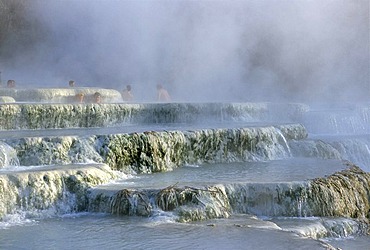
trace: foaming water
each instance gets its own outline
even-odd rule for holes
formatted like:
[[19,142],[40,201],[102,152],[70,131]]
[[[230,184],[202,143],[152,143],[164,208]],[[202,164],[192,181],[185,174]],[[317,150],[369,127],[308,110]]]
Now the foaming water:
[[366,234],[366,230],[360,222],[356,220],[348,218],[332,217],[277,217],[275,218],[265,218],[265,220],[269,221],[276,224],[280,228],[285,231],[294,232],[301,236],[306,237],[317,239],[323,239],[327,240],[343,238],[352,238],[355,236],[364,235]]
[[[27,217],[26,212],[19,212],[15,214],[9,214],[4,216],[0,222],[0,230],[2,230],[12,228],[10,227],[29,225],[35,225],[36,223],[37,222],[33,219],[25,218]],[[0,231],[0,235],[1,235],[1,231]]]
[[16,152],[12,147],[7,144],[3,142],[0,142],[0,169],[5,167],[16,167],[20,165],[18,157]]

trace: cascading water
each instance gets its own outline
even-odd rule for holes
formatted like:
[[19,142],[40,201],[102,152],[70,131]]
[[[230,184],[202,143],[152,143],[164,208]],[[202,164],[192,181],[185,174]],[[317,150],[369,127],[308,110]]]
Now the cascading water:
[[[114,231],[122,230],[122,221],[129,232],[144,232],[141,242],[114,241],[109,231],[104,237],[112,239],[109,247],[134,248],[146,248],[166,242],[163,235],[149,236],[154,225],[175,239],[181,249],[198,243],[193,234],[203,237],[200,243],[205,248],[212,248],[207,237],[216,233],[212,230],[217,228],[223,232],[232,232],[229,239],[223,239],[227,244],[235,248],[241,244],[254,244],[273,249],[287,249],[283,242],[293,240],[294,249],[303,246],[315,249],[325,249],[337,237],[355,237],[365,242],[369,223],[369,174],[370,158],[367,124],[367,108],[356,107],[353,112],[311,111],[309,105],[260,103],[220,104],[215,103],[203,104],[131,104],[99,104],[1,104],[0,113],[8,119],[0,123],[3,129],[0,133],[0,157],[3,168],[0,172],[0,215],[3,223],[9,224],[9,217],[23,214],[22,220],[27,224],[30,219],[43,227],[60,235],[64,233],[56,231],[55,223],[86,239],[85,230],[96,230],[94,221]],[[18,247],[5,239],[17,237],[16,231],[34,238],[31,232],[14,224],[0,233],[0,247]],[[175,235],[173,227],[185,227],[181,234]],[[54,244],[66,246],[63,237],[59,237]],[[261,243],[260,234],[272,240]],[[325,114],[334,112],[335,116],[325,120]],[[38,247],[46,247],[41,241],[35,240]],[[90,244],[98,244],[98,238],[92,238]],[[87,229],[75,231],[82,223]],[[183,237],[187,237],[189,243],[183,243]],[[311,238],[306,240],[298,235]]]
[[288,143],[286,139],[280,130],[277,130],[278,134],[280,135],[280,139],[283,141],[282,145],[284,146],[286,151],[288,152],[289,156],[292,156],[290,148]]
[[19,158],[18,160],[17,153],[12,147],[5,143],[1,142],[0,143],[0,168],[7,168],[16,167],[20,165]]
[[327,134],[331,135],[338,134],[369,134],[369,129],[368,125],[369,121],[369,115],[370,109],[365,105],[349,105],[345,106],[324,109],[316,108],[307,112],[307,114],[303,117],[302,121],[310,132],[314,134]]

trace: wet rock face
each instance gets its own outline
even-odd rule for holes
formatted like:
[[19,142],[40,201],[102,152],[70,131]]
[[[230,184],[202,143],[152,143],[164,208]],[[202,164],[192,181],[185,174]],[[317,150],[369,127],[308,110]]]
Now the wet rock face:
[[95,164],[90,166],[65,166],[58,169],[25,171],[21,172],[4,173],[0,174],[0,219],[6,214],[10,214],[19,211],[31,212],[41,210],[52,210],[53,213],[62,213],[77,211],[82,211],[86,209],[87,205],[87,190],[93,186],[105,183],[118,177],[105,165],[99,165]]
[[0,168],[2,168],[6,166],[18,166],[20,165],[16,150],[7,144],[0,141]]
[[19,164],[23,166],[38,165],[64,164],[94,162],[103,163],[103,158],[99,155],[94,146],[95,141],[95,137],[80,138],[76,137],[70,137],[57,137],[45,138],[35,137],[12,140],[8,141],[9,145],[12,145],[12,149],[16,151],[18,156]]
[[238,183],[225,185],[226,192],[229,198],[229,201],[234,211],[240,213],[253,214],[261,216],[281,216],[294,217],[307,216],[305,207],[302,207],[302,202],[305,196],[304,191],[308,186],[307,182],[290,182],[286,183]]
[[[346,170],[336,173],[326,178],[319,178],[311,181],[287,183],[242,183],[201,187],[184,187],[170,186],[161,190],[133,189],[124,189],[112,194],[98,193],[89,197],[90,201],[89,211],[100,212],[107,212],[120,215],[133,215],[148,216],[158,209],[173,212],[179,222],[185,222],[203,220],[214,218],[227,218],[232,212],[237,213],[252,214],[261,216],[286,217],[329,217],[352,218],[357,220],[355,224],[362,225],[362,228],[352,229],[365,232],[368,228],[370,200],[369,196],[370,190],[369,182],[370,175],[356,167],[352,167]],[[109,203],[111,206],[105,206],[100,203]]]
[[[113,169],[128,173],[133,171],[137,173],[147,173],[169,171],[184,164],[197,164],[205,162],[239,162],[249,160],[269,160],[287,157],[287,143],[279,129],[272,127],[260,127],[258,128],[212,129],[189,131],[171,131],[108,135],[93,136],[84,138],[76,137],[40,137],[6,140],[9,145],[14,149],[21,165],[38,165],[61,164],[80,163],[93,161],[106,163]],[[296,132],[294,129],[283,132],[288,135]],[[304,129],[300,124],[295,125],[288,125],[290,128],[296,126]],[[301,137],[292,134],[291,137]]]
[[104,154],[105,161],[114,169],[126,171],[128,166],[137,173],[145,173],[167,171],[184,164],[196,164],[204,162],[237,162],[249,160],[265,160],[278,159],[287,155],[285,142],[281,140],[281,133],[274,127],[260,128],[220,129],[214,129],[182,132],[178,131],[172,132],[151,132],[128,134],[115,135],[104,137],[100,136],[104,150],[100,151]]
[[326,178],[317,178],[311,182],[309,191],[307,195],[307,202],[312,209],[312,213],[319,216],[336,216],[358,218],[365,218],[370,219],[370,174],[363,171],[359,168],[352,165],[350,169],[336,173]]
[[187,147],[184,135],[180,132],[148,132],[144,133],[124,134],[105,137],[105,147],[106,151],[102,151],[106,162],[114,169],[123,171],[132,170],[138,173],[146,173],[167,171],[179,166],[185,162],[185,156]]
[[16,100],[12,97],[8,96],[0,96],[0,103],[14,103],[15,101]]
[[286,216],[290,217],[313,216],[328,217],[326,216],[366,219],[370,219],[370,174],[361,170],[357,166],[352,166],[345,170],[334,174],[325,178],[318,178],[311,181],[287,183],[270,183],[261,184],[257,183],[235,184],[226,185],[226,189],[231,205],[235,211],[242,213],[249,213],[264,216]]
[[[308,112],[310,111],[310,107],[306,104],[300,103],[268,103],[267,105],[270,117],[280,120],[282,119],[289,120],[293,122],[297,122],[302,120],[303,116]],[[286,112],[281,112],[283,110]]]
[[112,214],[123,215],[130,215],[149,216],[151,212],[152,206],[151,206],[149,198],[145,193],[133,190],[125,189],[118,192],[113,197],[110,206],[110,211]]
[[289,145],[291,150],[295,156],[308,157],[312,157],[326,159],[342,159],[342,154],[335,148],[331,145],[320,140],[307,140],[305,141],[289,141]]
[[39,129],[62,128],[78,128],[101,127],[105,127],[130,121],[131,117],[141,107],[138,105],[110,104],[106,104],[101,104],[6,104],[0,105],[0,115],[5,118],[0,120],[0,129],[8,130],[9,129]]
[[0,96],[8,96],[12,97],[15,101],[20,102],[29,102],[33,103],[37,102],[48,103],[67,103],[76,102],[74,98],[76,95],[82,93],[86,98],[86,102],[93,102],[93,97],[94,93],[99,92],[102,96],[104,102],[108,103],[121,102],[122,98],[120,92],[116,90],[112,89],[104,89],[91,87],[87,88],[82,87],[72,87],[70,88],[33,88],[29,89],[19,88],[4,88],[0,89]]
[[[165,123],[201,123],[237,121],[249,122],[264,121],[269,121],[268,112],[266,105],[262,103],[224,104],[208,103],[196,103],[142,104],[112,103],[103,102],[98,104],[89,101],[84,103],[76,103],[76,94],[73,94],[73,100],[66,103],[26,103],[0,104],[0,116],[7,119],[0,119],[0,129],[32,129],[59,128],[104,127],[130,123],[152,124]],[[115,99],[108,99],[112,102]]]
[[288,140],[300,140],[305,139],[308,137],[308,133],[306,129],[303,125],[297,124],[287,124],[285,125],[277,125],[276,127],[280,130],[284,137]]
[[[131,215],[148,216],[152,213],[154,209],[160,209],[164,211],[173,211],[177,216],[177,221],[182,222],[186,222],[203,220],[215,218],[226,218],[230,216],[231,210],[224,188],[222,186],[204,187],[206,188],[178,187],[173,186],[160,190],[141,190],[143,191],[126,189],[121,190],[112,196],[109,210],[105,212],[121,215]],[[96,209],[96,207],[90,207],[90,211]],[[92,197],[92,203],[97,204]]]

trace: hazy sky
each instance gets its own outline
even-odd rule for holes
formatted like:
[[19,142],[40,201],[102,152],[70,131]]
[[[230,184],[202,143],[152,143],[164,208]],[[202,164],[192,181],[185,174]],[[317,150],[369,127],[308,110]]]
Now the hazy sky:
[[155,98],[156,84],[161,83],[168,89],[174,100],[181,101],[274,101],[279,99],[293,101],[328,100],[354,100],[370,97],[369,66],[369,0],[243,0],[239,1],[193,0],[164,1],[156,0],[123,1],[119,0],[36,0],[33,12],[46,27],[48,31],[36,48],[16,56],[3,68],[3,79],[15,78],[17,83],[26,85],[67,86],[68,79],[74,79],[79,86],[99,86],[121,90],[127,84],[131,84],[137,100],[149,101]]

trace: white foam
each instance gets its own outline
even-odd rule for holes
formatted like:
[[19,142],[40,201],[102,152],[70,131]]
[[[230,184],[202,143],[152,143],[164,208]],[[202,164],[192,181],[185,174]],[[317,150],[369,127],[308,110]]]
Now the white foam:
[[200,166],[196,164],[185,164],[184,167],[195,168],[199,168]]
[[152,222],[155,224],[170,223],[174,223],[176,222],[178,218],[173,212],[169,212],[158,209],[154,210],[153,210],[150,218],[149,218],[151,222]]
[[2,218],[0,222],[0,230],[2,229],[6,229],[13,226],[17,226],[36,223],[36,221],[35,220],[26,218],[26,213],[24,212],[19,212],[15,214],[8,214],[3,217]]

